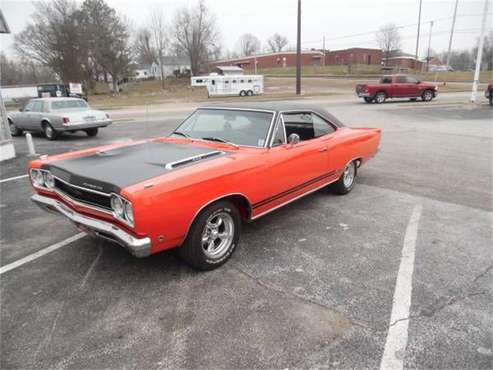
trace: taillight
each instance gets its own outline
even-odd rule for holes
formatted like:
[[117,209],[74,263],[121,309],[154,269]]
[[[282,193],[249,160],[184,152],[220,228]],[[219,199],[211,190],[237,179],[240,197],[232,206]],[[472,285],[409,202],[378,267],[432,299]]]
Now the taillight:
[[65,125],[69,124],[70,120],[68,117],[63,117],[62,120],[63,120],[63,124]]

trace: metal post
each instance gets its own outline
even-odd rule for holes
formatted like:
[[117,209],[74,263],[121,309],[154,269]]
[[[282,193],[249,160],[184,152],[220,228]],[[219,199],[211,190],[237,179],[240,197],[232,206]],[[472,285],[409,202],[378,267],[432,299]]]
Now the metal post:
[[485,0],[481,31],[481,33],[478,47],[478,51],[477,55],[475,72],[472,90],[471,98],[471,102],[474,103],[476,102],[476,98],[479,82],[483,48],[484,44],[486,25],[487,18],[488,2],[490,0]]
[[431,48],[431,42],[432,30],[434,22],[432,21],[430,21],[430,27],[428,45],[427,57],[426,66],[426,72],[429,72],[429,67]]
[[255,55],[254,58],[254,74],[257,75],[257,59]]
[[296,95],[300,95],[301,93],[301,0],[298,0],[298,4],[297,27],[297,47],[296,68]]
[[447,69],[449,68],[450,64],[450,58],[452,43],[455,26],[457,12],[458,6],[458,1],[460,0],[456,0],[455,5],[451,30],[449,41],[447,57],[446,63]]
[[416,60],[418,60],[419,52],[419,46],[420,32],[421,14],[422,4],[422,0],[420,0],[419,8],[418,23],[417,35],[416,46],[415,56]]

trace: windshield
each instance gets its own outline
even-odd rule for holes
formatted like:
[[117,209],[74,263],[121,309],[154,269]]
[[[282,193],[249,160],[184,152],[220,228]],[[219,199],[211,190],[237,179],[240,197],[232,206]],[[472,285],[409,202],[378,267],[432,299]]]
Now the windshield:
[[242,145],[260,147],[264,146],[271,122],[273,117],[273,113],[265,112],[235,110],[217,109],[200,109],[195,112],[178,127],[172,135],[179,136],[187,136],[192,138],[231,143],[238,145]]
[[53,101],[51,104],[51,109],[54,110],[77,109],[87,109],[88,107],[87,103],[83,100],[56,100],[58,101]]

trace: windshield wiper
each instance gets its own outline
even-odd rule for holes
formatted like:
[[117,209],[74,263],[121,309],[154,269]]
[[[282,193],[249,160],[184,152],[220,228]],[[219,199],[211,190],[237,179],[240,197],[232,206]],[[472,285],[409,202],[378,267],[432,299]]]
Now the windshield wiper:
[[190,136],[182,132],[178,131],[175,131],[171,134],[174,134],[182,136],[186,138],[191,138]]
[[240,147],[236,144],[228,141],[222,138],[218,137],[202,137],[203,140],[214,141],[215,141],[231,145],[237,148],[239,148]]

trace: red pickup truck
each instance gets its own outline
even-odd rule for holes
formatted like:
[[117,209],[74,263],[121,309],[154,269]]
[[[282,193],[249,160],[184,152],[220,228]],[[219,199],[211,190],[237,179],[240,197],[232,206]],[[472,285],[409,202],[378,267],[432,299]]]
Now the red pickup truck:
[[374,101],[377,103],[382,103],[389,98],[409,98],[414,101],[420,98],[424,101],[430,101],[437,96],[438,88],[436,85],[419,81],[417,78],[405,75],[389,75],[381,78],[380,82],[375,84],[358,84],[356,87],[356,93],[359,98],[364,98],[365,102],[370,103]]

